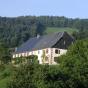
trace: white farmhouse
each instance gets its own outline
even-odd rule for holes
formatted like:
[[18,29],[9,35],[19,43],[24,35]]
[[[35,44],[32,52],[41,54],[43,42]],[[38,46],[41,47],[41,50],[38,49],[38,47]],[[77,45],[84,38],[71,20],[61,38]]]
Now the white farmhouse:
[[56,64],[55,59],[55,57],[58,57],[66,53],[69,46],[70,45],[74,42],[74,40],[72,36],[65,32],[58,32],[60,33],[48,34],[50,35],[39,36],[39,35],[36,37],[30,39],[26,42],[17,48],[15,52],[13,54],[13,58],[22,57],[27,57],[31,55],[37,55],[38,57],[39,64]]

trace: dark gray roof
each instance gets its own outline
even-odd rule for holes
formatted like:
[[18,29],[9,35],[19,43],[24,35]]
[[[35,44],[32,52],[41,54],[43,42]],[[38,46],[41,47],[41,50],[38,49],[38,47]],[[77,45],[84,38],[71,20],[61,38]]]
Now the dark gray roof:
[[35,37],[30,39],[26,42],[17,48],[16,52],[14,53],[20,53],[28,51],[41,50],[39,49],[49,48],[56,44],[58,40],[59,41],[61,38],[62,37],[63,37],[64,32],[58,32],[60,33],[56,33],[42,36],[38,37],[39,38]]

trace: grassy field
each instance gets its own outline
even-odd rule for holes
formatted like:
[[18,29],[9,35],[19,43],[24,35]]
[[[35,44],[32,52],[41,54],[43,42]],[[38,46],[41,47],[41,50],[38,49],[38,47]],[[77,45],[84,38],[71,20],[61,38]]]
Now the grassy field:
[[71,34],[75,31],[77,31],[77,29],[69,28],[65,27],[67,28],[63,28],[53,27],[47,27],[46,31],[44,32],[48,34],[51,33],[64,32],[65,31]]

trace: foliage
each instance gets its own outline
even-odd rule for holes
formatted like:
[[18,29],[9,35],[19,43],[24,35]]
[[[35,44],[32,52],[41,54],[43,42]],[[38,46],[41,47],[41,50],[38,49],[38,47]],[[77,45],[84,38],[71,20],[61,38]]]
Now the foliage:
[[75,32],[77,31],[73,32],[72,36],[73,35],[75,39],[80,40],[78,39],[83,39],[88,38],[88,30],[79,30],[79,32]]
[[1,66],[0,71],[0,88],[7,88],[7,84],[10,80],[11,76],[12,76],[14,67],[10,64],[8,65],[1,65],[0,68]]
[[9,50],[8,47],[7,48],[4,44],[0,43],[0,61],[1,63],[0,64],[6,64],[10,62],[11,62],[11,55]]
[[[42,35],[43,34],[45,33],[46,29],[46,27],[54,27],[65,28],[65,27],[67,28],[72,28],[73,32],[75,29],[80,30],[87,30],[88,28],[88,19],[75,19],[63,17],[55,16],[41,16],[37,17],[33,16],[22,16],[20,17],[9,18],[7,17],[0,17],[0,41],[3,42],[10,47],[16,47],[18,46],[29,39],[30,37],[34,37],[38,34]],[[52,29],[54,30],[56,28]],[[87,36],[88,38],[88,33]],[[68,30],[70,29],[66,29]]]
[[23,57],[18,57],[13,59],[13,60],[14,63],[12,64],[17,65],[30,63],[38,63],[38,59],[37,55],[29,55],[31,56]]
[[60,59],[61,61],[60,65],[60,69],[61,69],[63,73],[68,75],[68,79],[65,81],[69,84],[70,88],[88,88],[88,40],[81,40],[79,41],[78,41],[74,44],[71,46],[66,55],[61,57]]
[[21,67],[18,67],[16,71],[15,73],[14,71],[14,74],[13,79],[15,80],[13,80],[9,83],[8,88],[36,88],[32,80],[33,78],[34,71],[34,67],[33,63],[29,63],[31,64],[26,64],[25,66],[21,65]]
[[18,58],[14,58],[14,60],[13,60],[15,65],[21,64],[24,60],[24,63],[26,58],[20,57],[16,57]]
[[[28,63],[24,64],[22,64],[16,68],[11,68],[7,66],[0,65],[0,88],[2,88],[2,85],[6,87],[6,83],[9,81],[9,77],[13,74],[10,73],[14,73],[14,74],[9,84],[8,83],[8,88],[88,88],[88,39],[84,40],[82,40],[78,41],[70,47],[66,55],[59,57],[59,59],[57,58],[55,60],[61,64],[55,66],[43,65],[39,65],[36,56],[31,56],[26,58]],[[4,17],[0,17],[0,41],[4,43],[5,43],[5,45],[0,43],[0,63],[9,63],[10,59],[11,61],[9,49],[5,46],[11,47],[15,47],[21,44],[26,41],[31,37],[33,37],[37,35],[37,34],[41,34],[45,33],[46,26],[47,27],[52,28],[50,27],[55,27],[53,30],[57,27],[62,28],[72,28],[72,30],[73,30],[77,29],[78,31],[73,33],[73,36],[77,39],[81,39],[88,38],[88,30],[87,32],[88,26],[88,19],[72,19],[64,17],[50,16],[42,16],[38,17],[32,16],[26,16],[24,17],[10,18]],[[17,58],[17,60],[16,64],[24,62],[23,61],[23,59],[21,58]],[[14,72],[12,72],[12,69],[14,69]],[[45,55],[42,56],[45,57]],[[13,67],[12,65],[11,67]]]
[[27,63],[31,63],[38,64],[39,63],[38,60],[38,56],[36,55],[31,55],[27,57],[26,56],[27,62]]
[[38,21],[37,20],[35,17],[29,17],[31,16],[27,17],[22,17],[12,18],[0,17],[0,41],[5,43],[7,46],[11,47],[15,47],[21,44],[26,41],[31,37],[35,37],[37,34],[41,34],[39,35],[43,34],[44,29],[45,31],[45,26]]
[[25,65],[23,65],[17,68],[16,72],[15,72],[11,81],[8,86],[8,88],[88,88],[88,40],[82,40],[78,41],[71,46],[68,51],[67,54],[61,57],[58,58],[60,59],[59,62],[61,64],[57,65],[40,65],[37,63],[29,63]]

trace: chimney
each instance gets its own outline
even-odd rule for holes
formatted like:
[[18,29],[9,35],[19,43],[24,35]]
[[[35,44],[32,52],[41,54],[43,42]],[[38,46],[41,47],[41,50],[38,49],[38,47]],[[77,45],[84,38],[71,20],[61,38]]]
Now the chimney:
[[37,38],[41,37],[39,36],[41,35],[37,34]]

